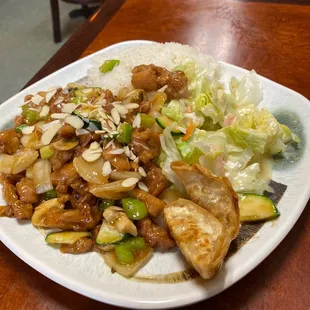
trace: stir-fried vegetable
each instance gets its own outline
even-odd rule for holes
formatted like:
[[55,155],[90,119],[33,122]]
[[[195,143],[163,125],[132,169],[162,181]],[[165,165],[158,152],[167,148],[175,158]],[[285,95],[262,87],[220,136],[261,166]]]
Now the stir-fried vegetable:
[[50,190],[44,193],[44,198],[48,200],[50,199],[57,198],[57,193],[56,189],[51,189],[53,190]]
[[135,260],[134,250],[144,249],[146,247],[144,239],[141,237],[134,237],[136,238],[131,238],[127,240],[122,243],[115,246],[115,253],[118,260],[121,264],[132,264]]
[[100,209],[103,211],[109,207],[115,205],[115,200],[109,199],[102,199],[100,205]]
[[46,159],[38,159],[34,165],[33,170],[33,180],[36,187],[36,190],[37,194],[41,194],[49,191],[53,189],[53,187],[51,177],[51,163]]
[[147,114],[141,113],[140,114],[140,118],[141,120],[140,125],[142,129],[152,128],[151,127],[155,124],[155,118]]
[[45,241],[49,244],[72,244],[76,243],[79,239],[86,237],[88,237],[92,234],[89,232],[80,232],[68,231],[64,231],[66,232],[61,232],[51,233],[46,236]]
[[99,69],[101,71],[99,72],[106,73],[110,71],[113,70],[114,67],[118,65],[119,65],[120,61],[118,60],[106,60],[100,67]]
[[37,151],[34,150],[29,148],[25,148],[25,149],[14,154],[15,155],[0,154],[0,172],[8,173],[17,174],[25,170],[32,165],[39,155]]
[[52,148],[48,145],[46,146],[45,146],[41,148],[40,149],[40,157],[43,159],[48,159],[53,156],[54,152]]
[[122,123],[119,128],[119,135],[117,137],[117,141],[121,143],[128,144],[130,143],[131,139],[132,130],[132,126],[130,124],[126,123]]
[[136,220],[142,219],[148,215],[148,211],[146,206],[145,203],[144,203],[138,199],[132,198],[125,198],[123,199],[122,200],[122,205],[126,214],[127,215],[129,219]]

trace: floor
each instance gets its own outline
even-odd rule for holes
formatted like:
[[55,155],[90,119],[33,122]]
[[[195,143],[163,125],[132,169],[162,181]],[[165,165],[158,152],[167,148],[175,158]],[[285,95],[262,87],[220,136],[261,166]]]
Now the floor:
[[75,19],[70,19],[68,13],[77,6],[60,1],[60,7],[62,34],[62,42],[57,44],[53,42],[51,17],[49,0],[0,0],[0,104],[19,91],[28,81],[55,53],[84,21],[84,18],[80,17]]

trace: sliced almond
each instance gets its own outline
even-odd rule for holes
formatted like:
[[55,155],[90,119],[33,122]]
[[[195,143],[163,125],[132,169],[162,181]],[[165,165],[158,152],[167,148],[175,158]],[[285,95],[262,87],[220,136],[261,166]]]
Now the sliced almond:
[[119,155],[120,154],[124,153],[124,150],[122,149],[114,149],[110,151],[109,150],[109,154]]
[[130,155],[130,150],[128,146],[126,146],[122,149],[124,149],[124,152],[127,157],[130,157],[131,153]]
[[56,124],[61,124],[60,120],[56,120],[51,122],[50,122],[43,125],[42,127],[42,131],[46,131],[49,127],[54,126]]
[[85,134],[89,134],[89,131],[85,129],[76,129],[76,136],[85,135]]
[[71,114],[65,113],[53,113],[52,115],[51,113],[51,118],[56,119],[61,119],[61,120],[66,118],[66,117],[70,115]]
[[163,87],[157,90],[157,92],[164,92],[168,87],[168,85],[164,85]]
[[130,157],[129,158],[134,161],[136,159],[136,155],[131,151],[130,152]]
[[100,144],[99,143],[95,141],[96,142],[92,142],[89,147],[90,150],[95,150],[100,148]]
[[147,186],[142,182],[138,182],[138,187],[142,190],[146,192],[150,191],[149,190]]
[[123,105],[117,104],[113,104],[113,105],[121,115],[126,115],[128,113],[128,109],[126,109]]
[[49,114],[50,108],[49,106],[45,105],[44,105],[41,110],[39,114],[40,117],[45,117]]
[[102,170],[102,174],[105,176],[111,175],[110,174],[112,171],[111,165],[109,161],[106,161],[103,165]]
[[111,130],[115,131],[116,130],[116,126],[114,125],[113,121],[109,120],[107,122]]
[[86,112],[81,112],[80,115],[86,118],[90,115]]
[[57,92],[57,90],[54,90],[47,92],[45,96],[45,99],[46,103],[50,103],[49,102],[52,98]]
[[108,143],[105,147],[105,149],[109,148],[111,146],[115,147],[114,141],[112,140],[109,142]]
[[139,179],[137,178],[127,178],[129,179],[125,179],[122,183],[122,186],[125,187],[130,187],[138,183],[139,181]]
[[69,103],[67,104],[63,104],[63,105],[61,109],[61,111],[64,113],[68,113],[70,114],[79,106],[73,103]]
[[144,167],[139,167],[138,170],[142,177],[146,177],[147,175],[144,169],[142,168]]
[[93,162],[100,158],[102,153],[102,149],[100,148],[101,149],[92,150],[88,149],[83,152],[82,154],[82,158],[88,162]]
[[140,128],[141,121],[141,117],[140,114],[137,114],[135,118],[134,119],[132,124],[133,128]]
[[84,123],[78,116],[74,115],[70,115],[68,116],[64,119],[65,123],[69,124],[70,125],[76,129],[81,129],[84,125]]
[[45,145],[51,144],[50,143],[54,137],[60,129],[62,127],[61,123],[56,123],[46,129],[43,133],[41,137],[41,142]]
[[111,111],[111,115],[115,124],[118,125],[120,122],[120,116],[116,108],[113,108]]
[[25,126],[27,127],[23,127],[21,131],[22,131],[22,134],[26,135],[30,134],[34,131],[35,127],[36,126]]
[[135,109],[139,108],[139,104],[135,103],[127,103],[129,104],[125,104],[124,107],[129,110],[130,109]]
[[35,105],[39,105],[44,99],[44,97],[43,97],[38,94],[37,94],[31,98],[31,100]]

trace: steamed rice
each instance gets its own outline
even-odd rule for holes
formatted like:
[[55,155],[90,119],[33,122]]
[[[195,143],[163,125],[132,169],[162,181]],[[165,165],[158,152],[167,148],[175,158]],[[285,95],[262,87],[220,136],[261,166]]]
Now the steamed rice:
[[[116,95],[120,87],[127,87],[131,85],[132,70],[135,66],[143,64],[153,64],[172,70],[186,58],[192,58],[205,69],[207,74],[212,78],[216,77],[219,78],[220,72],[220,65],[210,56],[203,54],[196,49],[187,45],[182,45],[178,43],[150,43],[150,44],[132,47],[119,51],[111,52],[106,55],[100,55],[94,58],[92,65],[87,72],[88,78],[88,83],[92,86],[110,90]],[[120,60],[120,64],[114,68],[111,72],[105,73],[100,73],[99,68],[105,61],[110,59],[116,59]]]

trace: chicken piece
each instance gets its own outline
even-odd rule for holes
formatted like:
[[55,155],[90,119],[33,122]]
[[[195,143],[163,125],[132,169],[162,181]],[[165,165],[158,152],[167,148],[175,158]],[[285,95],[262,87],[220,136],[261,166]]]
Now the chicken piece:
[[63,165],[71,159],[74,153],[74,151],[72,150],[64,151],[56,150],[55,148],[53,156],[50,159],[50,163],[51,161],[53,171],[59,170],[59,169],[63,167]]
[[92,240],[88,238],[80,238],[76,243],[72,244],[61,244],[60,249],[61,252],[64,253],[68,253],[75,254],[84,253],[92,250],[93,244]]
[[100,135],[94,133],[91,133],[87,134],[78,136],[80,146],[84,148],[88,148],[88,145],[92,142],[101,140],[100,139]]
[[151,216],[156,217],[161,213],[166,204],[165,202],[157,198],[149,193],[137,188],[134,188],[129,194],[130,196],[138,199],[145,203],[147,207],[148,211],[148,212]]
[[64,138],[71,138],[75,136],[75,128],[68,124],[66,124],[61,128],[60,129],[58,133],[59,137]]
[[164,216],[172,236],[185,257],[188,261],[204,279],[208,279],[212,278],[221,265],[228,251],[231,240],[225,226],[208,211],[189,200],[179,198],[179,199],[167,205],[164,210]]
[[13,129],[9,129],[0,132],[0,153],[3,153],[11,155],[15,153],[18,149],[21,143],[20,144],[19,134]]
[[38,202],[38,197],[34,183],[32,180],[26,178],[22,178],[16,185],[16,188],[21,201],[30,204]]
[[33,212],[33,208],[31,204],[23,202],[18,200],[19,201],[15,201],[12,205],[12,208],[14,213],[14,217],[18,219],[31,219]]
[[130,169],[130,165],[129,161],[127,157],[124,153],[120,154],[110,154],[110,150],[111,151],[114,149],[118,149],[122,148],[122,146],[116,143],[114,148],[112,145],[107,148],[103,151],[102,157],[107,161],[109,161],[112,166],[117,170],[115,171],[129,171]]
[[71,163],[65,164],[62,168],[58,170],[53,172],[51,175],[51,179],[53,184],[56,188],[57,192],[63,193],[67,193],[68,189],[69,186],[73,183],[76,178],[80,178],[74,167],[72,161]]
[[112,104],[112,102],[116,101],[117,99],[110,90],[105,90],[105,96],[106,104],[104,105],[104,109],[107,114],[110,114],[112,109],[115,107]]
[[11,205],[8,205],[3,208],[1,208],[0,215],[0,217],[4,216],[9,217],[13,217],[14,215],[14,211]]
[[132,71],[132,77],[131,82],[134,87],[138,89],[142,89],[146,91],[154,91],[166,85],[168,86],[165,91],[169,99],[178,99],[187,97],[189,95],[188,86],[188,82],[187,78],[184,73],[185,72],[179,71],[172,72],[162,67],[156,66],[153,64],[148,65],[140,65],[135,67]]
[[153,223],[150,218],[145,218],[135,222],[139,235],[141,235],[145,240],[147,244],[153,248],[158,248],[162,250],[167,250],[174,247],[176,242],[172,239],[167,230],[164,229],[164,228]]
[[2,181],[2,191],[3,197],[7,204],[10,205],[11,205],[18,200],[18,196],[16,188],[9,180],[6,179]]
[[141,131],[135,130],[134,129],[132,136],[132,141],[130,145],[134,154],[139,157],[140,161],[144,163],[145,164],[158,157],[160,153],[161,148],[160,141],[160,135],[158,132],[154,132],[149,129]]
[[96,206],[83,205],[78,208],[80,209],[70,209],[70,210],[59,208],[51,208],[45,213],[43,222],[42,227],[53,228],[57,228],[65,230],[85,231],[94,228],[100,221],[102,217],[102,211]]
[[217,177],[208,169],[196,164],[191,166],[184,162],[171,162],[171,169],[176,173],[183,183],[191,200],[207,210],[221,222],[226,228],[230,235],[232,240],[236,237],[239,231],[240,222],[239,215],[238,198],[237,194],[233,189],[229,180],[225,177]]
[[93,195],[89,192],[88,183],[81,178],[76,178],[72,184],[71,182],[71,186],[74,190],[70,196],[70,202],[73,208],[77,209],[86,204],[92,206],[96,205],[98,200],[98,198]]
[[58,193],[57,194],[57,198],[59,202],[61,205],[65,205],[66,202],[70,200],[70,194]]
[[155,196],[157,196],[165,189],[169,186],[169,183],[167,179],[160,168],[158,168],[155,164],[150,162],[150,163],[146,164],[144,167],[146,171],[147,175],[144,179],[144,183],[145,183],[149,190],[149,193]]

